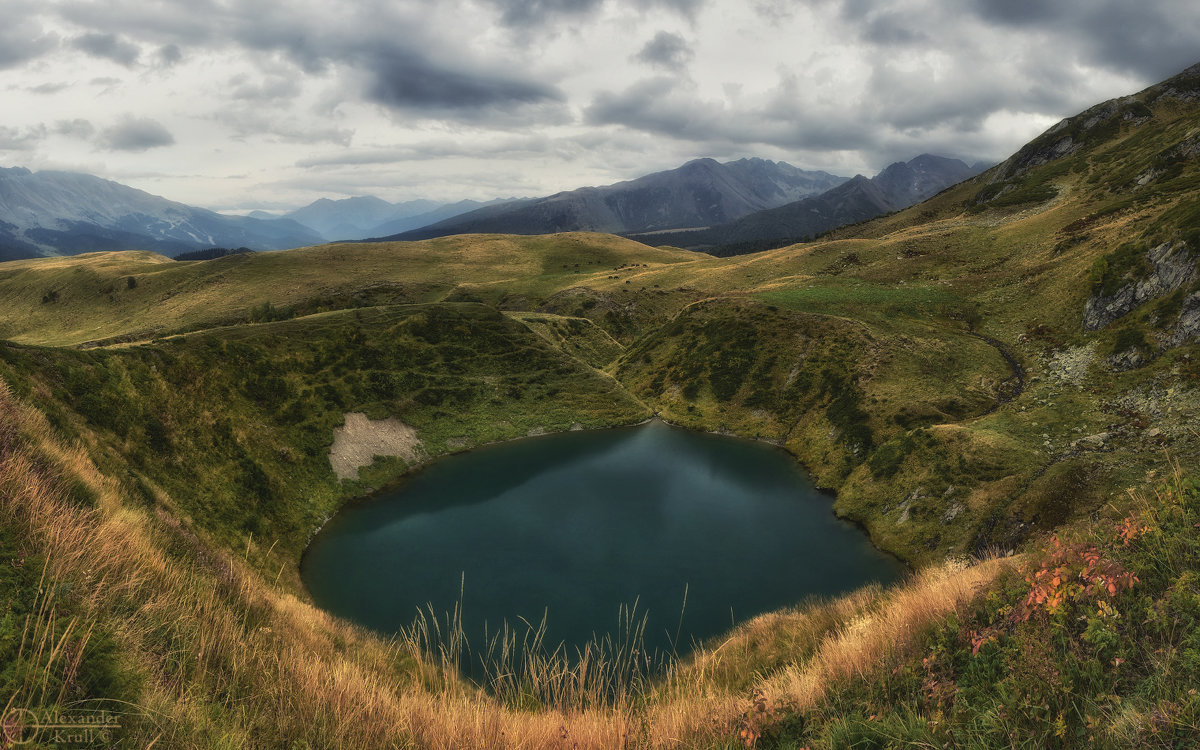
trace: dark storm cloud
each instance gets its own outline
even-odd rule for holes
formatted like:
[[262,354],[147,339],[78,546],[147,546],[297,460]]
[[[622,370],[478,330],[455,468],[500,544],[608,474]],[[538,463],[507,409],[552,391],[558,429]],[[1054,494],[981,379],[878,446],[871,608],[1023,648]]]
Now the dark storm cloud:
[[[500,11],[500,20],[504,25],[512,27],[528,27],[543,26],[564,18],[583,18],[598,10],[605,4],[607,0],[487,0]],[[694,18],[696,12],[707,0],[623,0],[615,4],[639,10],[662,8],[675,11],[688,18]]]
[[860,36],[866,41],[880,45],[904,45],[908,46],[929,44],[931,40],[927,32],[919,28],[915,28],[910,19],[900,12],[884,11],[864,20],[860,30]]
[[[219,5],[209,0],[169,0],[148,8],[136,0],[115,0],[99,10],[93,3],[73,3],[65,13],[71,21],[97,30],[90,36],[110,36],[118,31],[161,45],[163,49],[197,47],[209,50],[231,46],[254,52],[280,55],[307,75],[326,75],[332,70],[353,71],[362,96],[387,108],[410,113],[444,116],[462,112],[469,120],[488,114],[526,109],[531,105],[562,102],[564,95],[552,85],[531,75],[520,59],[485,59],[471,53],[470,41],[452,38],[456,30],[432,27],[432,3],[400,4],[371,0],[344,6],[298,8],[266,0],[251,0]],[[583,13],[603,0],[531,0],[499,3],[498,12],[514,20],[525,15]]]
[[635,59],[653,66],[677,72],[684,70],[695,54],[693,50],[682,36],[660,30],[635,56]]
[[1091,63],[1137,74],[1152,80],[1165,78],[1200,60],[1200,7],[1192,0],[1163,0],[1157,3],[1132,3],[1121,0],[1066,0],[1054,3],[1037,3],[1030,0],[973,0],[974,6],[982,18],[1025,30],[1038,30],[1051,33],[1057,38],[1071,40]]
[[[1071,5],[1069,2],[1051,3],[1044,0],[971,0],[970,4],[984,17],[1002,22],[1020,24],[1041,23],[1047,20],[1061,16],[1063,6]],[[1086,3],[1093,6],[1098,3]]]
[[583,16],[597,9],[603,4],[604,0],[491,0],[491,4],[499,9],[502,23],[511,26],[524,26],[541,25],[562,16]]
[[397,109],[415,108],[438,111],[506,108],[518,105],[562,101],[565,96],[551,86],[499,73],[454,68],[439,65],[409,49],[388,46],[375,49],[366,57],[370,80],[365,94],[370,100]]
[[1200,59],[1200,7],[1192,0],[1164,0],[1134,3],[1127,0],[955,0],[922,0],[886,6],[870,0],[831,0],[840,6],[840,15],[863,42],[884,46],[950,46],[965,63],[970,60],[969,49],[962,44],[971,40],[963,35],[964,20],[973,19],[980,26],[974,32],[987,35],[1020,33],[1024,38],[1043,38],[1046,42],[1035,55],[1042,66],[1067,65],[1078,62],[1155,81],[1170,76]]
[[174,136],[160,123],[152,119],[127,117],[117,124],[102,131],[96,143],[102,148],[115,151],[142,152],[154,148],[175,144]]
[[127,67],[135,65],[140,55],[140,50],[136,45],[122,39],[115,34],[107,33],[88,33],[72,40],[71,46],[90,55],[110,60]]

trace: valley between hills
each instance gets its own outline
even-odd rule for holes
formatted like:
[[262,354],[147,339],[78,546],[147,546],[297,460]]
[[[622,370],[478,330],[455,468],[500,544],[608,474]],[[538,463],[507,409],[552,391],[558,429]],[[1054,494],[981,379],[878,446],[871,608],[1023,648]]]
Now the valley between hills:
[[[149,252],[110,252],[0,263],[0,584],[10,604],[0,612],[0,683],[12,709],[120,705],[121,740],[134,747],[1183,747],[1200,739],[1200,561],[1197,465],[1200,449],[1200,68],[1063,121],[1002,163],[915,206],[793,246],[726,258],[604,234],[460,235],[410,242],[342,243],[180,262]],[[344,504],[389,486],[421,464],[483,444],[549,432],[632,424],[656,416],[682,426],[763,440],[785,448],[834,497],[833,509],[915,570],[906,582],[757,617],[660,673],[642,673],[612,653],[573,664],[551,656],[514,667],[522,678],[490,690],[467,683],[450,669],[444,644],[424,631],[386,640],[314,608],[297,575],[300,558],[313,533]],[[415,439],[340,479],[329,462],[335,432],[349,423],[403,425]]]

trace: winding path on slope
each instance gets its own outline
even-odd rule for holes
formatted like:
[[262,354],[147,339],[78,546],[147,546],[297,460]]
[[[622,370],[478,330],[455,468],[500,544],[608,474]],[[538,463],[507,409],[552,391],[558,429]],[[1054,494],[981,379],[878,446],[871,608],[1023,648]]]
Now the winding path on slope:
[[981,417],[993,413],[1004,404],[1013,401],[1024,392],[1026,380],[1026,373],[1023,366],[1007,345],[997,339],[968,330],[967,334],[984,342],[996,349],[1009,365],[1012,374],[999,384],[995,406],[977,416]]

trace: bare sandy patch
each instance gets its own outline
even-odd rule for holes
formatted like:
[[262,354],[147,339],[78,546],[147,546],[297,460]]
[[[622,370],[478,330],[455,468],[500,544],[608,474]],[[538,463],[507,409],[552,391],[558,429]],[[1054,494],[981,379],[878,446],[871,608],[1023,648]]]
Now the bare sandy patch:
[[399,457],[411,463],[418,458],[418,450],[422,444],[414,429],[395,418],[371,420],[363,413],[345,413],[345,425],[334,429],[334,441],[330,451],[330,465],[340,480],[358,478],[359,469],[372,463],[376,456],[390,456]]

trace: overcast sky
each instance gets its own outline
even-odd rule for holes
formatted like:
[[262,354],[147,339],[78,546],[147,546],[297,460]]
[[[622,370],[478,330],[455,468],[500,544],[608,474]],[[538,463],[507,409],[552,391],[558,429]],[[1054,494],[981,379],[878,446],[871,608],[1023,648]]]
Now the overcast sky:
[[1000,160],[1052,123],[1107,98],[1133,92],[1200,61],[1200,3],[1191,0],[447,0],[0,0],[0,165],[89,172],[187,203],[228,211],[293,208],[320,198],[373,194],[389,200],[530,196],[627,179],[705,156],[723,160],[755,155],[845,175],[873,174],[890,162],[930,152],[971,160]]

